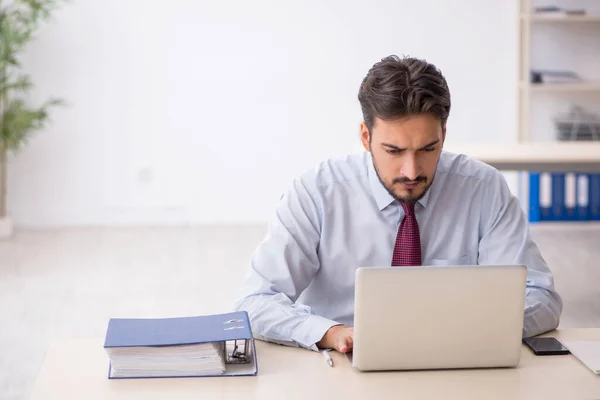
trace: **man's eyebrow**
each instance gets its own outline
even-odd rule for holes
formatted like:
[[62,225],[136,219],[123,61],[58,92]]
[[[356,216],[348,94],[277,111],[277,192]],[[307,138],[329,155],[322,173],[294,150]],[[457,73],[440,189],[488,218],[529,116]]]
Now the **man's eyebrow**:
[[386,143],[382,143],[382,145],[399,151],[405,150],[405,148],[401,148],[397,146],[390,144]]
[[[382,143],[382,145],[390,148],[393,149],[400,151],[406,150],[407,149],[403,148],[387,143]],[[420,148],[419,150],[425,149],[439,143],[440,141],[440,139],[438,139]]]
[[420,148],[421,150],[424,149],[425,149],[434,145],[440,142],[440,139],[438,139]]

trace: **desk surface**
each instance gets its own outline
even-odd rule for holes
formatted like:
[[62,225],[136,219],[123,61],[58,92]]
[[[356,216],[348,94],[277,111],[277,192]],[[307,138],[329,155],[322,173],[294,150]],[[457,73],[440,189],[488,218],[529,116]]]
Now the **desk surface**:
[[[600,399],[600,378],[572,356],[535,356],[523,346],[521,362],[517,368],[432,371],[388,372],[373,372],[363,373],[353,369],[345,355],[332,353],[335,365],[332,369],[320,353],[261,342],[257,342],[259,376],[250,377],[183,378],[173,379],[107,380],[108,359],[102,346],[103,340],[70,340],[57,343],[49,350],[33,390],[31,400],[157,399],[310,399],[364,399],[397,398],[400,393],[403,399],[566,399]],[[600,329],[557,330],[549,335],[565,339],[600,340]]]
[[600,141],[592,142],[563,142],[558,141],[554,142],[506,143],[475,144],[457,143],[450,145],[445,145],[444,149],[452,152],[465,154],[489,164],[501,170],[532,171],[582,172],[595,171],[600,171]]

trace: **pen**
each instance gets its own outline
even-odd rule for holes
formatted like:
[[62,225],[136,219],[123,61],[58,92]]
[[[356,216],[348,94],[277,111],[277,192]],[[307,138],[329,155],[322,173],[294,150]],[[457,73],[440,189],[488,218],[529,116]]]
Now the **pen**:
[[327,350],[323,350],[322,353],[326,359],[330,367],[333,367],[333,361],[329,354]]

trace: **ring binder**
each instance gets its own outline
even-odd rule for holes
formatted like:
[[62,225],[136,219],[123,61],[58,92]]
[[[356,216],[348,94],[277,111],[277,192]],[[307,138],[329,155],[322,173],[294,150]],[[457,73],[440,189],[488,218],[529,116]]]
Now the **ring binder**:
[[247,356],[246,351],[249,347],[249,341],[247,340],[239,341],[243,342],[243,349],[240,349],[240,345],[238,344],[238,340],[234,340],[233,349],[230,354],[228,351],[226,358],[226,363],[233,364],[240,364],[249,363],[250,361]]
[[110,357],[109,379],[226,376],[257,376],[258,370],[255,345],[247,312],[241,311],[232,313],[192,317],[157,319],[110,319],[104,347]]

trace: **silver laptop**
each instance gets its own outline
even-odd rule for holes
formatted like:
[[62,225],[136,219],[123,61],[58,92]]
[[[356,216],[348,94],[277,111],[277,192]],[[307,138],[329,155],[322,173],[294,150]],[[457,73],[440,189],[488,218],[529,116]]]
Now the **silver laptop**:
[[507,265],[487,266],[472,266],[380,267],[359,268],[356,273],[355,296],[354,343],[351,358],[353,366],[360,370],[399,370],[508,367],[517,366],[520,360],[527,272],[524,265]]

